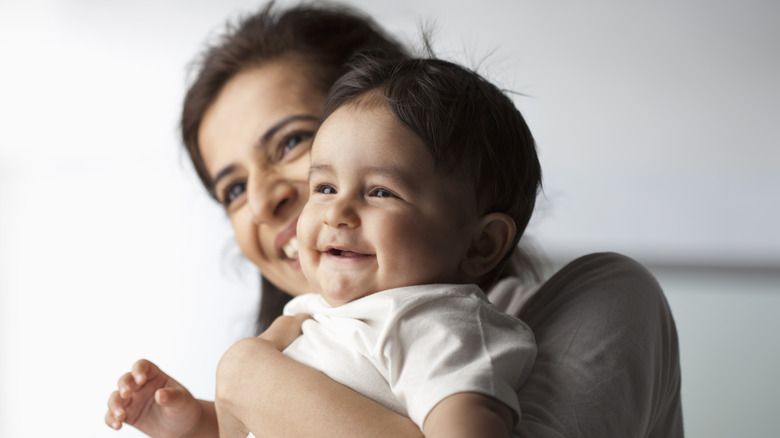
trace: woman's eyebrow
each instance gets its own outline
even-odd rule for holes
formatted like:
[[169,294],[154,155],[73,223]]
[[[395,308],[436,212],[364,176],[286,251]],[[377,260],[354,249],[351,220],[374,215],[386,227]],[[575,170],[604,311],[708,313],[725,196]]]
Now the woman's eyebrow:
[[270,127],[261,137],[257,145],[260,148],[264,147],[276,134],[280,130],[290,123],[301,120],[319,122],[320,118],[309,114],[294,114],[282,119]]
[[216,188],[219,181],[235,171],[236,167],[235,165],[228,165],[216,174],[211,183],[211,191],[216,193]]
[[[282,119],[268,129],[259,140],[257,147],[262,147],[270,141],[275,136],[277,132],[290,123],[301,120],[319,122],[319,118],[315,116],[307,114],[295,114]],[[211,187],[213,193],[220,180],[236,170],[236,165],[228,165],[217,173],[212,180]]]

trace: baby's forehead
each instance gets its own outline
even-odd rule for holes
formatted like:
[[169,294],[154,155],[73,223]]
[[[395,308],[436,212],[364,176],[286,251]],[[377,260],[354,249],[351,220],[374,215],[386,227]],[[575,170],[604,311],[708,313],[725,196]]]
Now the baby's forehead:
[[[382,144],[385,157],[396,153],[407,154],[432,164],[428,172],[433,177],[454,183],[470,185],[466,183],[469,178],[463,163],[452,165],[445,165],[439,162],[441,158],[435,155],[431,146],[426,143],[423,137],[402,121],[380,89],[372,89],[344,102],[332,111],[322,123],[313,143],[312,155],[316,156],[318,151],[323,145],[329,149],[326,153],[339,156],[339,135],[345,134],[348,129],[369,131],[377,127],[368,125],[379,124],[384,137]],[[447,149],[456,145],[449,145],[444,148],[439,147],[439,154],[448,155]],[[327,141],[317,141],[323,131],[327,131]]]
[[[312,147],[313,154],[323,147],[337,150],[344,141],[360,138],[368,149],[378,143],[386,153],[393,153],[397,149],[401,149],[406,153],[422,154],[426,158],[434,159],[421,137],[402,122],[392,110],[385,97],[377,91],[364,94],[339,106],[328,115],[321,123],[315,135]],[[407,145],[415,145],[414,151],[410,151]]]

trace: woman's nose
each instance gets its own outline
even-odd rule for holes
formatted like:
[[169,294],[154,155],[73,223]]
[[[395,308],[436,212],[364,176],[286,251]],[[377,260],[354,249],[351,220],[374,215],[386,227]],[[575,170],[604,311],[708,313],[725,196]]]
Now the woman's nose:
[[299,196],[296,187],[292,184],[281,179],[269,178],[259,178],[250,176],[247,186],[247,190],[248,202],[254,223],[271,223],[288,219],[292,213],[295,203]]
[[360,219],[355,204],[345,197],[341,197],[333,200],[327,205],[323,220],[326,225],[336,228],[342,227],[353,228],[360,225]]

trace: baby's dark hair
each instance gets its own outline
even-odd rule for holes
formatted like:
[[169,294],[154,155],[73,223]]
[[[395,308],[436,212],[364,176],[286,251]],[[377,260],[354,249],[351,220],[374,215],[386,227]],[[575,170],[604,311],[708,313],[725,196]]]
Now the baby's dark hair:
[[[517,232],[511,248],[515,248],[531,217],[541,183],[541,169],[532,135],[523,117],[510,99],[501,90],[474,71],[443,60],[427,58],[398,60],[390,63],[364,58],[334,84],[326,103],[323,120],[342,106],[358,102],[372,91],[382,94],[396,118],[421,138],[430,151],[437,169],[456,174],[473,185],[479,210],[483,214],[498,212],[507,214],[514,220]],[[512,253],[511,249],[482,283],[490,284],[496,279]]]

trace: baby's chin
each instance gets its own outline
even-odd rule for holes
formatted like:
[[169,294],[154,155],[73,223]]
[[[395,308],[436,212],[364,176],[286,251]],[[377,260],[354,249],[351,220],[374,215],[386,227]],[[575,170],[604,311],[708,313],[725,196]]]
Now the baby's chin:
[[350,285],[339,285],[338,283],[335,285],[331,283],[319,290],[320,295],[324,298],[327,303],[333,307],[338,307],[345,304],[359,300],[379,292],[380,291],[373,288],[363,287],[350,287]]

